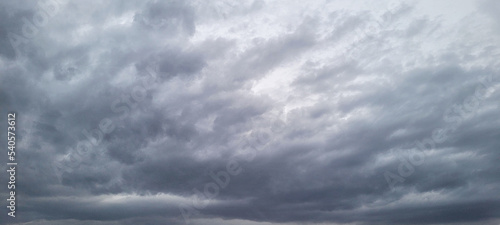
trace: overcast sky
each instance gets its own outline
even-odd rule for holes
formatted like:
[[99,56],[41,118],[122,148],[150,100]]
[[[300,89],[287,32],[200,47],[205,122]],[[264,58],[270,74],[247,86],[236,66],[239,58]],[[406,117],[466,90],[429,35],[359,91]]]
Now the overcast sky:
[[[47,0],[41,1],[0,1],[0,146],[7,147],[7,112],[17,112],[17,199],[16,218],[7,217],[7,201],[1,201],[0,224],[89,225],[128,224],[262,225],[337,224],[500,224],[500,218],[500,2],[495,0],[341,1],[256,0],[252,1],[206,0],[180,1],[86,1]],[[2,199],[8,198],[7,151],[1,150],[0,194]]]

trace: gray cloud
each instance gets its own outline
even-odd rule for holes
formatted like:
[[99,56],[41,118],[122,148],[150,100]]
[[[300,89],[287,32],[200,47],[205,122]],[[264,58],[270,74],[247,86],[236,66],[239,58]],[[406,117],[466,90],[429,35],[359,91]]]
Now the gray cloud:
[[[434,7],[426,1],[397,3],[383,2],[372,4],[312,1],[307,5],[292,1],[253,1],[246,3],[219,1],[76,2],[57,0],[40,5],[29,1],[0,3],[0,110],[3,116],[12,111],[17,113],[18,156],[17,217],[11,218],[3,211],[0,224],[244,224],[497,224],[500,220],[499,178],[498,83],[498,4],[493,1],[476,1],[458,4],[452,9]],[[38,30],[29,36],[26,21]],[[0,145],[7,146],[6,135],[0,133]],[[3,187],[0,195],[8,199],[8,189]],[[0,176],[0,183],[7,184],[8,176]],[[0,130],[6,130],[6,124],[0,122]],[[48,15],[42,24],[39,15]]]

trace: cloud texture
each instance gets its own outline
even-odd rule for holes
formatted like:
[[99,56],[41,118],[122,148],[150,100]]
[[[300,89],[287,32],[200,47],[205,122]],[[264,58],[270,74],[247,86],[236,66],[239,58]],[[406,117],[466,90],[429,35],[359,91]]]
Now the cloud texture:
[[[0,8],[0,110],[2,117],[12,110],[18,114],[18,160],[17,217],[10,219],[5,208],[0,215],[0,224],[238,224],[244,225],[299,224],[498,224],[500,220],[500,151],[499,86],[500,4],[495,0],[459,1],[358,1],[210,1],[197,0],[135,1],[79,1],[47,0],[2,2]],[[7,146],[5,132],[0,132],[0,146]],[[7,187],[1,187],[0,196],[8,198]],[[9,180],[3,171],[0,184],[6,184]],[[0,130],[5,131],[8,124],[1,122]]]

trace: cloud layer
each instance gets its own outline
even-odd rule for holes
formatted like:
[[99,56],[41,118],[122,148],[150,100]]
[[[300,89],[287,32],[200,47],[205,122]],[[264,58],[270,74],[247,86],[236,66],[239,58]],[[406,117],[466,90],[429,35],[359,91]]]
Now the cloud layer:
[[[1,224],[233,224],[498,224],[500,220],[500,163],[499,74],[500,4],[493,0],[461,2],[447,1],[360,2],[326,1],[227,1],[81,1],[46,0],[39,3],[24,1],[0,3],[0,115],[15,111],[18,115],[18,210],[16,219],[1,213]],[[0,145],[7,146],[6,135],[1,132]],[[7,188],[0,188],[1,197],[8,198]],[[1,175],[0,183],[6,184],[8,177]],[[0,123],[0,130],[6,130],[6,123]]]

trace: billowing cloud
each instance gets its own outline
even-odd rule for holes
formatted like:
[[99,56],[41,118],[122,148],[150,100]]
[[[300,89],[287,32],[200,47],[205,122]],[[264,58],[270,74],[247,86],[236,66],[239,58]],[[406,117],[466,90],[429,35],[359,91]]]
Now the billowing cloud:
[[[4,120],[9,111],[17,114],[17,155],[16,218],[9,217],[4,206],[0,224],[242,224],[247,225],[292,224],[499,224],[500,218],[499,135],[498,103],[500,82],[498,57],[500,38],[499,9],[497,1],[442,2],[424,1],[389,2],[293,1],[143,1],[80,1],[47,0],[39,1],[0,2],[0,111]],[[2,172],[0,194],[9,199],[8,173]],[[7,146],[6,133],[0,132],[0,146]],[[0,123],[0,130],[7,131],[7,123]],[[7,152],[1,157],[7,162]]]

